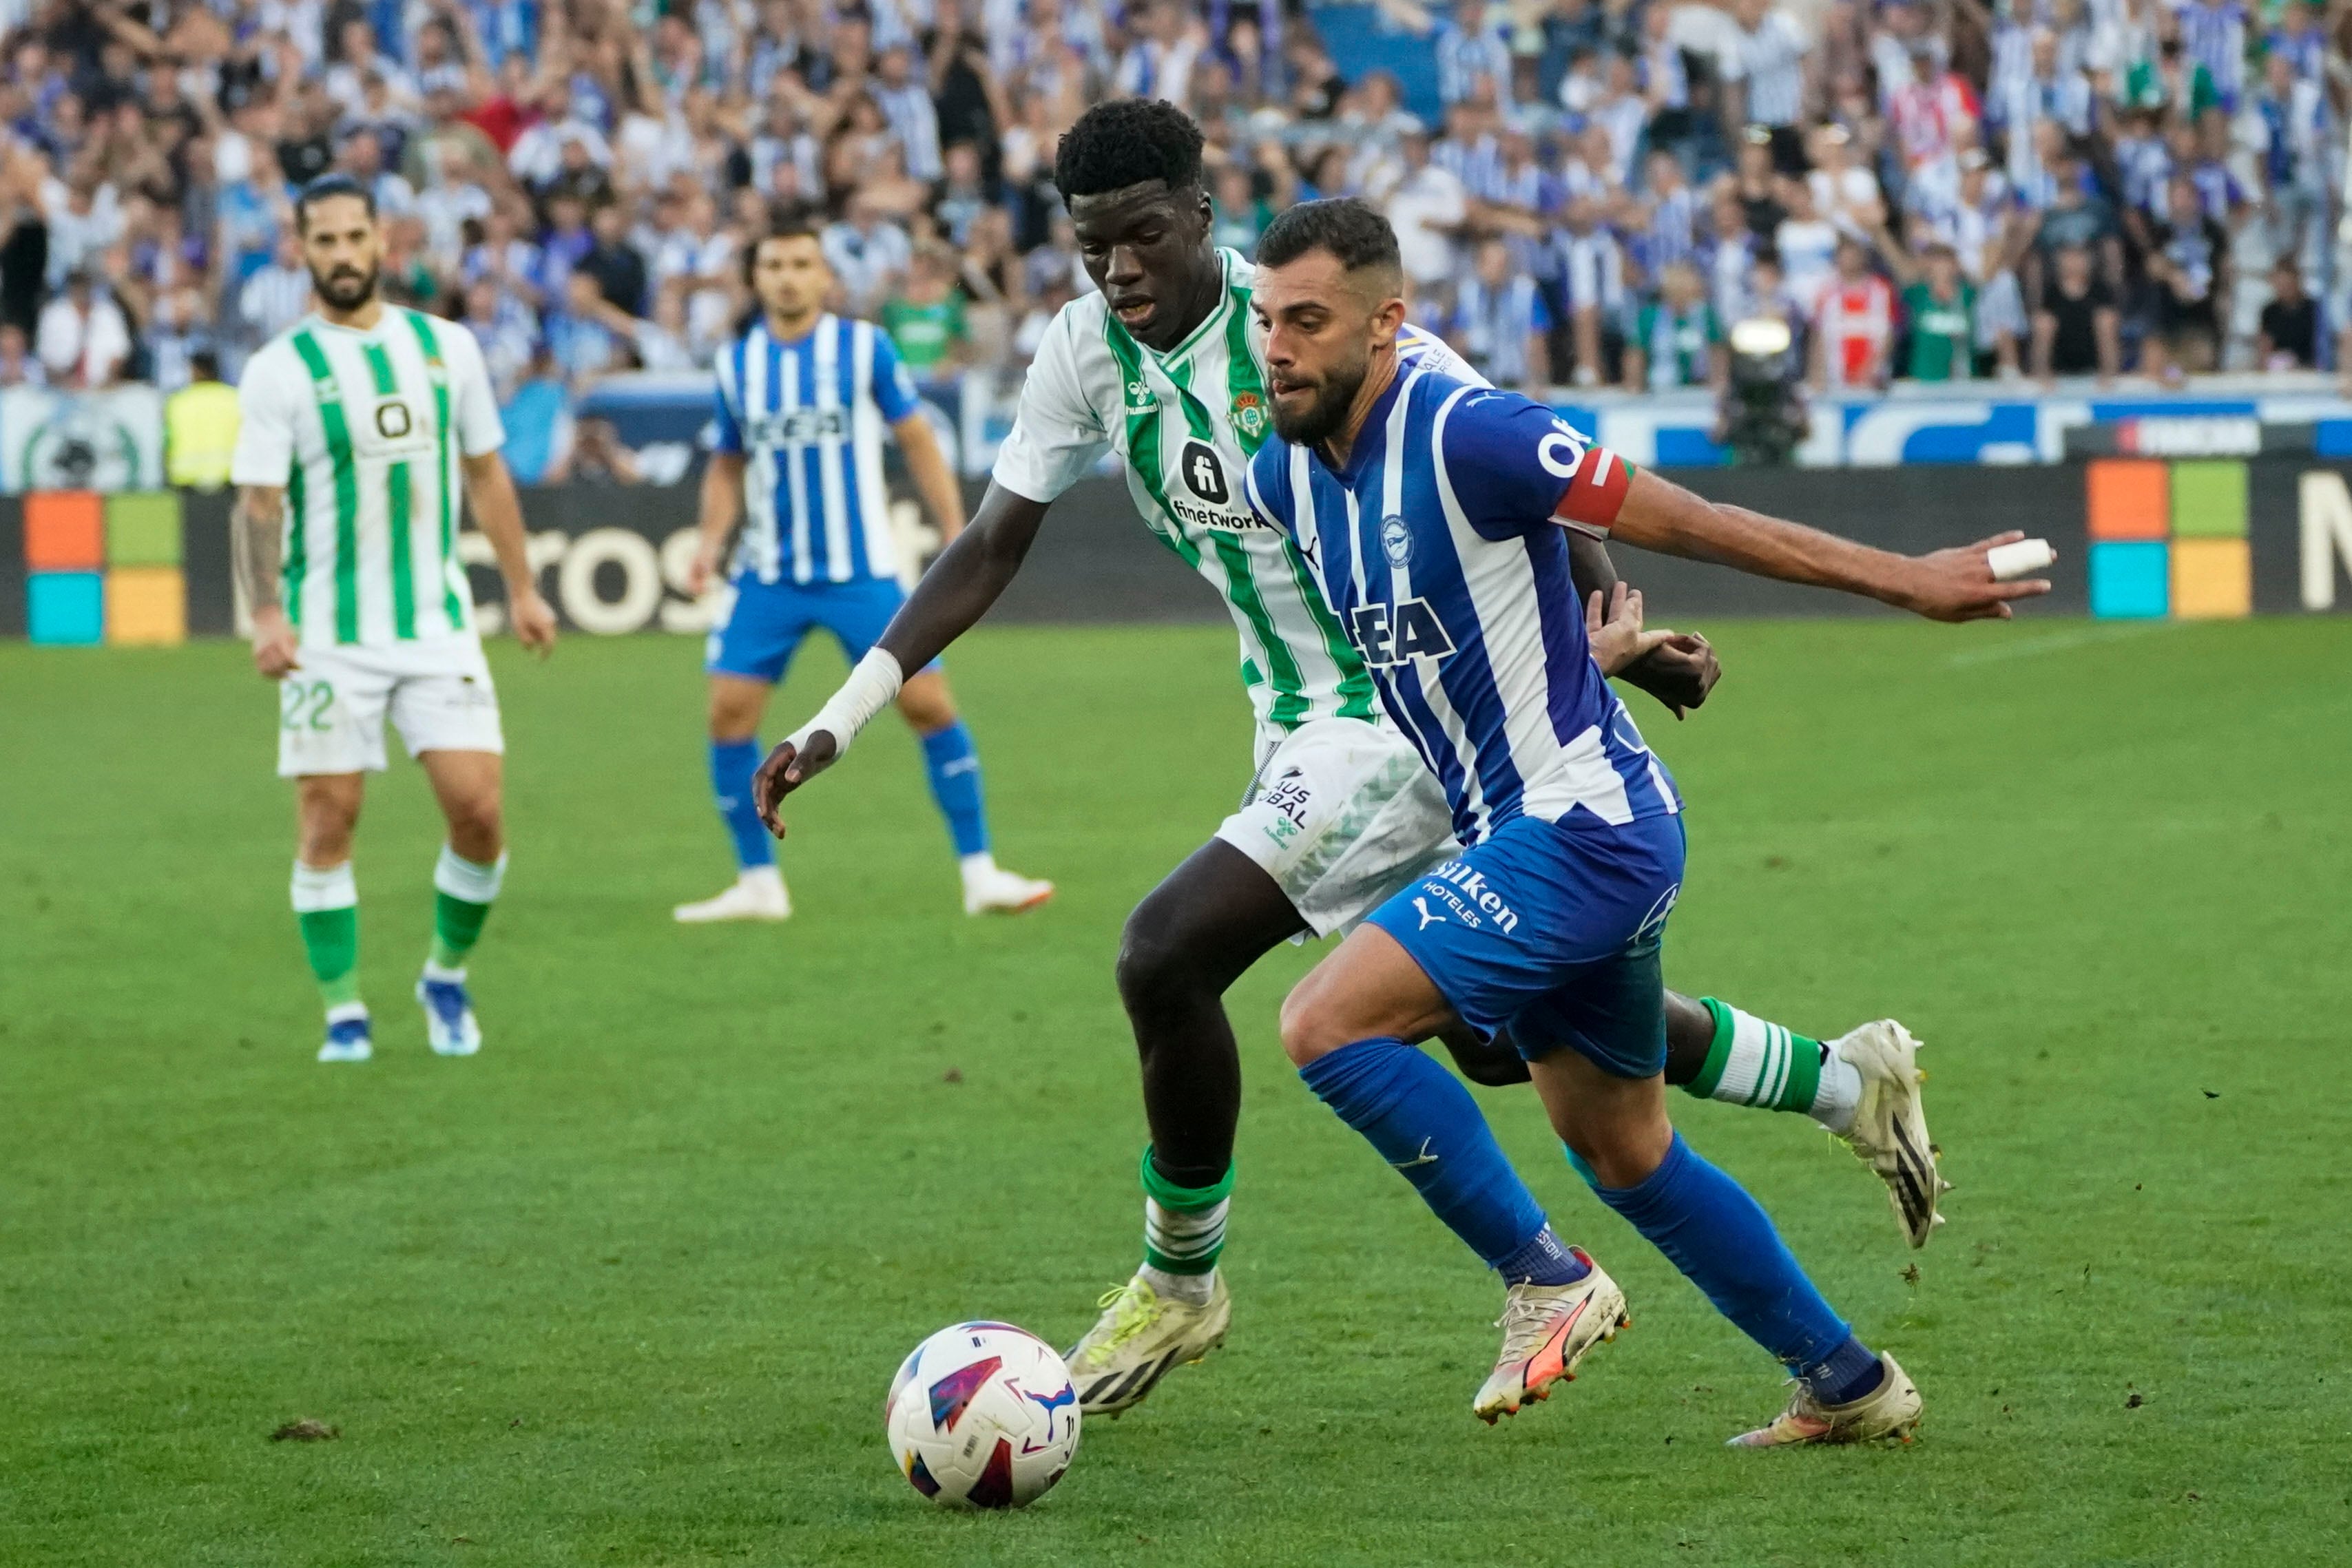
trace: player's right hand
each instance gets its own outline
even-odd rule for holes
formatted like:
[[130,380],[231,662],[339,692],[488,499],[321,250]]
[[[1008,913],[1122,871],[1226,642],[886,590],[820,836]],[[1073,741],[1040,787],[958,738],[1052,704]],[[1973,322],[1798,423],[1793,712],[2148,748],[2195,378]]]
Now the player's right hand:
[[299,666],[299,645],[294,630],[283,611],[273,606],[256,612],[253,618],[252,645],[256,667],[264,679],[278,681]]
[[787,831],[780,814],[782,798],[829,767],[839,754],[833,733],[821,729],[808,733],[799,747],[791,738],[778,743],[754,774],[751,791],[756,813],[775,837],[782,838]]
[[2045,578],[2004,581],[1996,580],[1987,557],[1992,549],[2025,538],[2023,531],[2011,530],[1963,547],[1957,547],[1906,559],[1903,578],[1885,597],[1890,602],[1930,619],[1946,622],[2011,617],[2011,601],[2050,593],[2053,585]]
[[719,549],[708,545],[698,545],[688,567],[682,586],[687,598],[698,601],[709,591],[719,567]]

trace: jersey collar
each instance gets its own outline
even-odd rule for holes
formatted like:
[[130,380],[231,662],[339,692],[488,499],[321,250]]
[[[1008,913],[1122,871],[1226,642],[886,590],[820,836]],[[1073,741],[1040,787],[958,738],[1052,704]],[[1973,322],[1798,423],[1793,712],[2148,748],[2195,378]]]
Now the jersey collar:
[[1376,455],[1384,449],[1388,424],[1395,402],[1414,373],[1413,369],[1399,361],[1389,384],[1368,412],[1344,465],[1333,469],[1318,447],[1313,455],[1341,485],[1351,488]]

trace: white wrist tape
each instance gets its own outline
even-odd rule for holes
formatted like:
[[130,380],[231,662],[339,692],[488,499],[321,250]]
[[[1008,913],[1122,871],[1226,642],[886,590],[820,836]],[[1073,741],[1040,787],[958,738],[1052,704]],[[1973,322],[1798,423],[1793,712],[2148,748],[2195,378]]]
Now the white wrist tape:
[[896,657],[877,646],[866,654],[841,686],[809,722],[785,738],[797,754],[804,750],[809,737],[820,729],[833,735],[835,758],[845,753],[856,735],[899,694],[904,675]]

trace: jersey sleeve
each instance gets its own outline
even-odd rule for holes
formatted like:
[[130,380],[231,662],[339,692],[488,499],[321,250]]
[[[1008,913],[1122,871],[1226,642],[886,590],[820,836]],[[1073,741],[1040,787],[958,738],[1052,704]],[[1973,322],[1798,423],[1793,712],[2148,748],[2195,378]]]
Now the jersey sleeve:
[[232,459],[231,484],[279,488],[288,486],[293,465],[295,429],[293,401],[285,394],[289,385],[308,387],[307,374],[296,379],[277,363],[278,355],[267,349],[251,359],[238,386],[239,426]]
[[1024,383],[1013,427],[1002,447],[992,471],[992,480],[1016,494],[1041,503],[1055,500],[1091,469],[1109,449],[1110,440],[1102,422],[1083,394],[1066,311],[1049,326]]
[[483,351],[470,330],[462,324],[444,322],[436,327],[436,336],[442,343],[450,375],[452,398],[451,419],[461,453],[467,457],[478,457],[498,450],[505,444],[506,435]]
[[898,355],[895,343],[887,332],[868,325],[873,340],[873,361],[870,383],[872,394],[887,423],[895,424],[918,411],[919,399],[913,381]]
[[1479,391],[1465,396],[1445,419],[1441,440],[1447,485],[1473,529],[1493,540],[1524,535],[1555,523],[1604,538],[1615,521],[1630,484],[1631,469],[1609,449],[1594,444],[1546,406],[1514,392]]

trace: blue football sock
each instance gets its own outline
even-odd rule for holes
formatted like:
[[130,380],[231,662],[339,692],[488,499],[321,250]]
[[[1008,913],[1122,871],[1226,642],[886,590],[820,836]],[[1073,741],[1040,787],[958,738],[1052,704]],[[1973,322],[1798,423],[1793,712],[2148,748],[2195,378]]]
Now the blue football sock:
[[1373,1038],[1331,1051],[1299,1071],[1307,1086],[1412,1183],[1435,1214],[1492,1269],[1512,1260],[1546,1228],[1544,1212],[1507,1160],[1475,1102],[1458,1080],[1429,1057],[1394,1038]]
[[945,728],[921,737],[930,787],[938,805],[948,822],[957,854],[962,856],[986,852],[991,848],[983,805],[980,765],[970,732],[960,719]]
[[763,753],[758,740],[754,738],[732,742],[714,740],[709,743],[709,770],[716,803],[734,845],[739,868],[744,871],[775,864],[774,841],[755,810],[751,782]]
[[1572,1283],[1591,1272],[1589,1263],[1560,1242],[1548,1225],[1523,1247],[1494,1266],[1507,1285],[1523,1283],[1556,1287]]
[[1844,1343],[1821,1362],[1792,1369],[1806,1383],[1816,1398],[1825,1405],[1843,1405],[1867,1395],[1878,1386],[1885,1374],[1877,1354],[1851,1334]]
[[1665,1159],[1647,1179],[1632,1188],[1593,1187],[1597,1196],[1629,1222],[1698,1287],[1722,1314],[1801,1377],[1832,1362],[1853,1337],[1805,1274],[1759,1205],[1733,1179],[1695,1153],[1676,1133]]

